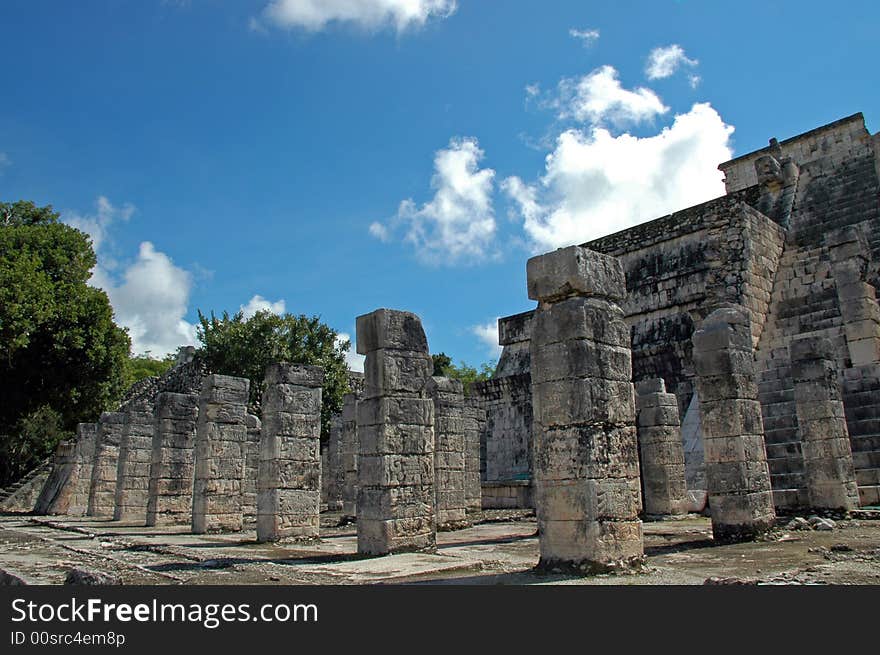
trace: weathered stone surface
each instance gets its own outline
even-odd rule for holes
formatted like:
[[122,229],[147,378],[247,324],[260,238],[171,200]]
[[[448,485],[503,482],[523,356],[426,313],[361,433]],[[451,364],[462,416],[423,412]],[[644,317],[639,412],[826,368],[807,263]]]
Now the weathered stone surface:
[[125,418],[124,414],[105,412],[101,416],[98,422],[87,512],[89,516],[112,518],[115,506],[116,479],[118,466],[119,450]]
[[343,518],[354,519],[357,514],[358,480],[358,455],[359,451],[358,422],[359,403],[356,393],[350,393],[343,396],[340,465],[343,471],[343,485],[341,493]]
[[462,382],[437,376],[430,378],[427,389],[433,400],[435,421],[434,435],[435,511],[438,530],[450,530],[463,528],[471,525],[467,519],[466,482],[466,457],[464,423],[464,413],[465,403]]
[[688,502],[685,478],[685,465],[677,402],[674,395],[666,393],[663,378],[636,383],[637,422],[644,511],[646,515],[657,516],[679,515],[687,512]]
[[[714,536],[717,541],[735,541],[755,538],[770,529],[776,520],[764,441],[764,427],[757,392],[748,397],[752,386],[741,379],[755,376],[749,320],[740,312],[731,308],[722,308],[709,315],[694,336],[694,357],[700,403],[706,477]],[[737,396],[732,398],[726,389],[737,388]],[[714,386],[719,385],[726,390],[718,393]]]
[[[536,510],[538,519],[542,567],[575,569],[585,572],[607,571],[640,566],[644,558],[641,524],[638,517],[642,506],[635,421],[635,408],[629,349],[617,324],[623,316],[614,302],[624,297],[623,271],[618,260],[574,246],[531,259],[527,268],[530,297],[541,301],[534,318],[530,348],[534,421],[533,448]],[[556,311],[556,304],[565,304],[561,311]]]
[[812,508],[846,510],[855,509],[859,503],[858,489],[840,388],[834,363],[835,352],[829,339],[814,337],[802,337],[792,341],[789,347],[794,385],[794,396],[802,443],[805,479],[809,502]]
[[88,509],[89,494],[91,483],[98,426],[94,423],[81,423],[77,425],[76,446],[76,467],[71,477],[71,483],[72,489],[66,513],[71,516],[81,516],[86,514]]
[[125,419],[119,453],[115,495],[114,520],[125,520],[146,522],[151,460],[155,429],[154,403],[150,400],[145,400],[128,407],[124,413]]
[[194,448],[197,434],[199,395],[162,392],[156,396],[155,425],[152,446],[146,518],[146,525],[189,525],[192,520],[192,497],[194,474]]
[[258,542],[275,541],[286,538],[315,538],[319,536],[321,500],[320,417],[321,405],[321,387],[324,376],[323,368],[282,363],[270,365],[266,370],[264,398],[270,398],[270,403],[264,403],[257,482],[257,502],[256,525]]
[[35,514],[66,514],[69,506],[77,470],[76,442],[72,441],[62,441],[57,446],[53,457],[52,468],[44,483],[33,509]]
[[192,532],[197,534],[209,532],[240,531],[243,527],[243,479],[244,475],[247,431],[247,403],[249,387],[248,379],[217,375],[208,375],[203,378],[199,401],[197,428],[194,449],[194,468]]
[[357,319],[358,352],[365,355],[365,398],[359,401],[356,409],[358,449],[357,476],[358,484],[357,507],[358,551],[364,554],[381,555],[411,550],[433,550],[436,546],[435,503],[450,508],[449,520],[453,522],[465,520],[463,481],[464,461],[463,449],[437,455],[446,470],[462,471],[458,504],[443,492],[439,497],[435,495],[435,458],[434,405],[431,394],[432,386],[438,401],[444,407],[450,405],[451,385],[432,383],[430,376],[433,367],[420,321],[414,314],[381,309]]
[[480,512],[482,508],[482,495],[480,473],[481,463],[480,450],[481,452],[480,439],[482,428],[486,422],[486,412],[482,407],[476,394],[465,397],[465,404],[463,412],[463,427],[465,462],[465,500],[467,512],[473,514]]

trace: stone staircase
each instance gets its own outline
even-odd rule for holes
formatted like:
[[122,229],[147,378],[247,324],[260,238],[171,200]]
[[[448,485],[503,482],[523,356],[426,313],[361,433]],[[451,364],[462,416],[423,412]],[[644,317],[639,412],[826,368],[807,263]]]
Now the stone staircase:
[[[5,488],[0,491],[0,510],[8,511],[12,511],[24,509],[28,505],[28,501],[31,495],[31,488],[39,477],[48,475],[52,467],[53,457],[49,456],[41,462],[38,466],[31,470],[16,482]],[[18,502],[17,496],[21,495],[26,492],[27,498],[22,499]],[[32,501],[25,511],[29,511],[32,507]],[[42,487],[42,483],[38,486]]]
[[841,355],[847,350],[841,318],[837,305],[836,288],[832,277],[830,256],[826,248],[799,248],[789,242],[782,255],[771,295],[770,311],[756,350],[759,396],[762,406],[768,462],[776,507],[782,509],[808,506],[808,501],[803,478],[804,471],[788,348],[790,337],[784,335],[821,336],[830,338]]
[[845,370],[843,389],[847,422],[849,430],[861,506],[880,506],[880,406],[876,403],[880,395],[880,366],[872,364]]

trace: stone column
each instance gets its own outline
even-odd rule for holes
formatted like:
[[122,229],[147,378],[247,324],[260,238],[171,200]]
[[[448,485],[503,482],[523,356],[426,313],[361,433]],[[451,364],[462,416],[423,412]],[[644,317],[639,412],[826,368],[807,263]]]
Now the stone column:
[[428,382],[428,391],[434,403],[434,429],[435,509],[437,530],[452,530],[464,528],[471,525],[467,518],[467,508],[465,490],[465,462],[464,403],[463,386],[461,381],[442,377],[431,377]]
[[76,467],[73,477],[73,488],[67,512],[68,516],[81,516],[87,514],[90,488],[94,463],[95,446],[97,434],[97,423],[81,423],[77,425],[76,450]]
[[343,426],[341,449],[341,467],[343,472],[342,505],[343,519],[353,520],[357,514],[358,472],[358,453],[357,408],[358,400],[355,392],[343,395],[343,406],[342,410]]
[[710,314],[693,336],[693,356],[700,407],[707,487],[715,541],[736,541],[752,539],[770,529],[776,520],[765,448],[763,423],[755,375],[750,325],[745,315],[735,309],[722,308]]
[[242,506],[244,529],[255,529],[257,522],[257,485],[259,472],[260,447],[262,427],[262,422],[260,418],[248,413],[246,420],[247,434],[245,448],[245,469],[244,469]]
[[262,407],[263,412],[257,494],[257,540],[264,542],[293,537],[300,538],[318,538],[320,523],[321,467],[320,459],[321,405],[321,388],[324,378],[324,371],[321,367],[280,363],[270,365],[266,371]]
[[638,440],[643,493],[644,513],[649,516],[686,515],[688,504],[684,455],[677,399],[675,394],[666,393],[665,382],[661,377],[636,383],[636,397]]
[[366,355],[364,397],[357,404],[357,426],[359,443],[357,521],[359,553],[378,555],[407,551],[434,551],[436,546],[436,526],[434,510],[434,405],[426,390],[433,367],[425,335],[418,317],[411,313],[385,309],[380,309],[357,318],[357,352]]
[[98,422],[87,513],[88,516],[107,518],[112,518],[114,512],[117,468],[124,421],[124,414],[116,412],[104,412]]
[[154,406],[152,400],[144,400],[132,403],[125,411],[125,419],[119,453],[115,498],[114,520],[132,520],[145,522],[147,509],[153,439],[155,428]]
[[146,521],[146,526],[187,525],[192,522],[194,467],[194,454],[198,417],[198,395],[167,392],[161,392],[156,397],[155,429],[152,447]]
[[480,470],[480,444],[481,425],[485,422],[485,412],[474,397],[467,397],[463,412],[465,460],[465,503],[468,514],[475,514],[480,512],[482,508],[482,500]]
[[797,417],[801,436],[805,478],[810,505],[814,508],[848,510],[856,508],[859,503],[858,490],[854,468],[849,435],[837,375],[833,345],[829,339],[817,337],[794,338],[789,347]]
[[53,456],[52,468],[45,481],[33,508],[33,512],[38,515],[53,515],[66,514],[70,502],[76,465],[76,443],[72,440],[65,440],[58,443]]
[[861,232],[856,227],[846,227],[831,233],[828,237],[832,262],[832,270],[836,286],[838,301],[847,341],[847,346],[852,364],[856,366],[874,363],[880,361],[880,311],[874,286],[864,281],[870,250]]
[[342,467],[342,444],[344,429],[344,423],[342,415],[336,415],[331,418],[330,425],[330,430],[327,451],[327,468],[322,470],[327,483],[327,503],[329,511],[338,511],[342,509],[342,494],[345,476]]
[[629,329],[618,304],[626,295],[623,267],[617,259],[575,245],[530,259],[527,266],[529,298],[540,301],[533,320],[530,350],[534,416],[534,448],[535,498],[542,567],[572,569],[584,572],[602,572],[639,567],[644,560],[642,526],[638,516],[641,504]]
[[243,527],[242,502],[242,479],[244,471],[247,405],[249,389],[249,379],[212,374],[204,377],[200,395],[195,454],[193,501],[192,532],[198,534],[208,532],[241,531]]

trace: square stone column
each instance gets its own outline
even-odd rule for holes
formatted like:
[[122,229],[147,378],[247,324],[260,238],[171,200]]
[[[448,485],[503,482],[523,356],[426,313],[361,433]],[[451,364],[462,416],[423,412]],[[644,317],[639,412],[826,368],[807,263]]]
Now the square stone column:
[[156,403],[155,431],[152,447],[146,521],[147,526],[180,525],[190,525],[192,520],[194,468],[194,452],[197,430],[199,397],[195,394],[162,392],[157,395]]
[[209,532],[241,531],[243,527],[242,498],[242,480],[244,472],[245,458],[247,404],[250,384],[248,379],[212,374],[204,377],[200,394],[196,441],[195,445],[192,532],[198,534]]
[[329,438],[326,451],[327,455],[327,467],[323,471],[326,484],[327,505],[329,511],[338,511],[342,509],[343,502],[342,498],[345,479],[345,472],[342,467],[342,444],[344,432],[344,422],[342,414],[331,417]]
[[870,247],[861,231],[853,225],[833,231],[827,236],[841,317],[843,321],[850,359],[854,366],[870,364],[880,361],[880,311],[874,287],[864,280],[869,266]]
[[119,452],[115,497],[114,520],[133,520],[145,523],[147,510],[153,439],[155,428],[154,404],[152,400],[142,400],[130,404],[124,411],[125,418]]
[[644,512],[647,516],[673,516],[687,513],[688,501],[685,474],[685,462],[677,399],[674,394],[666,393],[665,382],[661,377],[636,383],[637,423]]
[[534,422],[534,479],[542,568],[560,568],[586,572],[603,572],[640,567],[644,559],[642,528],[638,515],[641,505],[638,456],[629,331],[618,303],[626,296],[623,268],[617,259],[575,245],[528,260],[527,270],[529,298],[540,301],[533,320],[530,348]]
[[467,517],[465,474],[464,395],[462,381],[441,377],[431,377],[428,383],[428,390],[434,404],[435,428],[434,464],[435,470],[435,511],[438,530],[452,530],[465,528],[471,525]]
[[817,337],[802,337],[793,339],[789,347],[797,417],[801,436],[806,486],[811,507],[821,509],[851,510],[858,506],[859,499],[850,441],[838,379],[833,346],[829,339]]
[[123,413],[113,412],[104,412],[98,422],[88,504],[87,515],[105,518],[112,518],[115,506],[116,479],[118,466],[119,450],[125,417]]
[[320,439],[321,425],[321,388],[324,378],[324,371],[321,367],[280,363],[270,365],[266,371],[262,407],[263,412],[257,492],[257,541],[278,541],[284,538],[315,538],[319,537],[321,482]]
[[718,541],[737,541],[753,539],[770,529],[776,520],[764,441],[764,429],[756,382],[751,332],[748,317],[734,308],[721,308],[710,314],[693,336],[693,358],[697,376],[696,385],[700,404],[707,486],[714,538]]
[[243,479],[243,494],[242,501],[243,523],[245,529],[255,529],[257,521],[257,491],[259,472],[260,446],[261,441],[262,423],[261,419],[255,415],[249,413],[246,418],[247,435],[245,447],[245,471]]
[[76,450],[76,464],[72,479],[72,492],[67,512],[68,516],[80,516],[85,515],[88,509],[89,490],[90,490],[97,432],[97,423],[81,423],[77,425]]
[[358,453],[359,447],[357,425],[357,408],[358,398],[355,392],[343,395],[342,420],[342,431],[340,449],[340,467],[342,471],[342,483],[341,496],[343,519],[354,520],[357,515],[358,471]]
[[434,551],[436,547],[434,446],[434,404],[429,395],[427,386],[433,367],[425,335],[418,317],[411,313],[385,309],[380,309],[357,318],[357,351],[366,356],[364,397],[357,404],[357,424],[359,445],[357,519],[358,553],[378,555],[408,551]]
[[482,509],[482,495],[480,471],[481,433],[481,426],[485,424],[486,418],[485,410],[479,405],[479,400],[472,396],[465,399],[463,415],[465,458],[465,501],[468,514],[478,514]]

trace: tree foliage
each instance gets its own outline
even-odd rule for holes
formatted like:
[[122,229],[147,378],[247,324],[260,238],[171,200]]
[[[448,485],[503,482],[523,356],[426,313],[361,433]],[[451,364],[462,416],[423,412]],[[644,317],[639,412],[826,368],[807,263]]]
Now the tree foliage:
[[494,371],[496,366],[496,362],[486,362],[479,364],[477,368],[470,366],[461,360],[458,365],[453,364],[451,358],[443,352],[432,355],[434,370],[433,375],[446,377],[463,381],[465,395],[469,395],[471,385],[475,382],[485,381],[493,377]]
[[251,409],[259,414],[265,370],[269,364],[280,362],[323,366],[325,373],[322,395],[322,438],[327,438],[331,416],[341,411],[342,396],[349,391],[348,372],[345,356],[350,346],[349,341],[337,342],[337,332],[322,322],[319,317],[287,314],[280,316],[264,310],[245,320],[241,311],[232,316],[225,312],[220,319],[213,314],[208,318],[199,311],[198,336],[203,345],[198,354],[211,372],[247,378],[251,381],[250,401]]
[[[0,465],[0,484],[7,484],[51,452],[61,435],[71,432],[78,422],[92,421],[115,402],[124,392],[124,369],[130,346],[128,334],[115,324],[107,294],[87,284],[96,261],[89,239],[83,232],[58,222],[58,214],[49,206],[40,208],[27,201],[0,204],[0,399],[0,432],[4,456]],[[44,429],[46,438],[42,441],[38,430]]]
[[125,388],[127,389],[140,380],[150,377],[158,377],[162,375],[172,368],[176,362],[176,354],[167,354],[163,359],[155,359],[151,357],[149,352],[142,355],[133,355],[129,357],[126,363],[125,380]]

